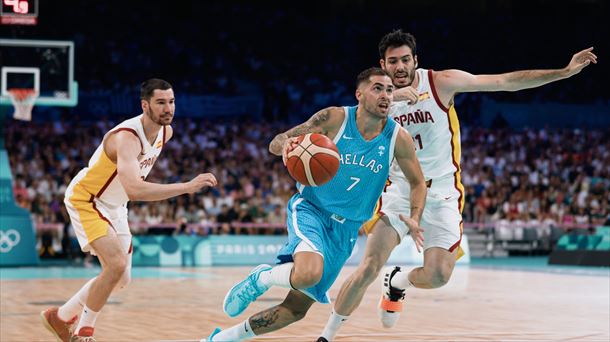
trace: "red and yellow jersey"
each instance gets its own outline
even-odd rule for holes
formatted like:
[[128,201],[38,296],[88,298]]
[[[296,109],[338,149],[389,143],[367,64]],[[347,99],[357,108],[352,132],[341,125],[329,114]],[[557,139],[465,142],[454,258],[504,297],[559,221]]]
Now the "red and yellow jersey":
[[[102,141],[94,153],[89,162],[88,166],[81,170],[71,182],[66,191],[66,196],[70,201],[77,200],[91,201],[94,198],[111,207],[120,206],[125,205],[129,200],[126,192],[117,175],[117,165],[109,158],[104,150],[104,141]],[[140,167],[139,176],[145,179],[151,170],[161,151],[166,141],[166,134],[167,128],[163,127],[159,132],[153,144],[150,144],[145,135],[141,120],[142,115],[129,119],[114,127],[105,135],[104,139],[114,133],[121,131],[126,131],[131,133],[138,137],[142,148],[142,152],[138,157]]]

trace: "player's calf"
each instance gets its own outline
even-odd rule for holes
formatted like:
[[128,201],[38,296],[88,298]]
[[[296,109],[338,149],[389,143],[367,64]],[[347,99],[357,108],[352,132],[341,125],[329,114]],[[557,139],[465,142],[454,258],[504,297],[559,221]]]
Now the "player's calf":
[[361,282],[360,286],[367,286],[374,282],[377,278],[383,268],[384,264],[377,256],[370,256],[366,255],[361,264],[356,271],[358,276],[358,280]]

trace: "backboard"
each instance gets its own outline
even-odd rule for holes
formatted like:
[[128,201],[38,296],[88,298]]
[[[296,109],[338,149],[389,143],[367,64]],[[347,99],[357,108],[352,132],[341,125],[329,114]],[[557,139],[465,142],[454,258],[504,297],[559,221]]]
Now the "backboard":
[[11,105],[8,89],[17,88],[28,88],[35,89],[39,95],[34,106],[75,106],[78,101],[78,86],[74,79],[74,42],[68,41],[0,39],[0,56],[2,56],[0,87],[0,105]]

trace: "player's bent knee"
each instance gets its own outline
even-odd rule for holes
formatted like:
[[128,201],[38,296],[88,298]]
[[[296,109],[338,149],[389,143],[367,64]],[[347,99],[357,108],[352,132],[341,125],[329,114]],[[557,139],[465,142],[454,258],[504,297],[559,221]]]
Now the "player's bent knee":
[[106,271],[108,275],[113,281],[118,283],[121,279],[126,271],[127,267],[127,259],[121,256],[117,256],[108,261],[106,267]]
[[319,283],[322,277],[322,272],[313,271],[309,273],[303,273],[299,275],[296,279],[296,283],[292,285],[298,288],[306,288],[314,286]]
[[369,284],[373,282],[377,277],[381,271],[383,265],[378,258],[374,257],[370,257],[366,256],[363,260],[361,267],[359,267],[357,271],[363,283]]
[[441,268],[443,267],[434,269],[432,279],[432,285],[435,287],[441,287],[445,285],[449,282],[452,273],[452,269],[448,268]]
[[293,275],[291,279],[293,287],[298,288],[307,288],[315,285],[321,280],[323,273],[323,263],[311,263],[309,264],[303,264],[295,265],[294,271]]
[[119,280],[115,287],[115,290],[120,290],[126,288],[131,282],[131,274],[130,270],[125,270],[122,276]]
[[373,256],[366,256],[363,261],[362,266],[363,264],[363,272],[365,272],[370,275],[374,278],[376,278],[381,271],[384,266],[384,262],[377,256],[379,255],[375,255]]

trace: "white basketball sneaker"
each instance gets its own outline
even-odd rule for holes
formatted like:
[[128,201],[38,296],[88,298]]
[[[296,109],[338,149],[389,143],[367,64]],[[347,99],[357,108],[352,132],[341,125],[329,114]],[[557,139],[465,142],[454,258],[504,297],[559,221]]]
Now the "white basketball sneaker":
[[382,293],[378,309],[378,313],[383,326],[389,328],[393,327],[399,318],[403,308],[403,304],[405,296],[405,291],[391,286],[391,280],[394,275],[402,269],[397,266],[384,269],[381,289]]

